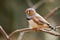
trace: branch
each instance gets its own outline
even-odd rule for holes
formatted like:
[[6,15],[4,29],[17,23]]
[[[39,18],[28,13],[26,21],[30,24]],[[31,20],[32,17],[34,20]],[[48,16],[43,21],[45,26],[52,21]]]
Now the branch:
[[32,0],[27,0],[27,3],[29,7],[36,9],[40,6],[46,2],[40,0],[40,2],[39,0],[36,4],[32,5],[34,4],[30,1]]
[[44,1],[40,1],[38,2],[34,5],[33,6],[32,8],[36,9],[40,6],[45,3]]
[[32,7],[33,5],[34,4],[30,1],[32,0],[27,0],[27,3],[29,7]]
[[40,29],[41,31],[51,34],[56,36],[60,36],[60,34],[57,32],[53,30],[47,31],[49,30]]
[[[48,31],[47,29],[41,29],[39,30],[50,34],[57,36],[60,36],[60,34],[57,32],[53,30]],[[23,28],[25,29],[20,29],[12,32],[9,36],[10,37],[12,37],[12,35],[18,32],[22,32],[30,30],[34,30],[31,28]]]
[[45,17],[47,19],[51,17],[51,16],[55,14],[53,13],[56,12],[60,7],[56,7],[56,8],[50,11]]
[[10,40],[9,36],[7,34],[1,26],[0,27],[0,31],[5,39],[8,40]]
[[16,40],[22,40],[25,32],[21,32],[19,35],[18,39]]
[[26,28],[22,29],[19,29],[12,32],[9,36],[11,38],[13,34],[17,33],[18,32],[22,32],[30,30],[33,30],[30,28]]
[[60,26],[56,26],[56,29],[60,28]]

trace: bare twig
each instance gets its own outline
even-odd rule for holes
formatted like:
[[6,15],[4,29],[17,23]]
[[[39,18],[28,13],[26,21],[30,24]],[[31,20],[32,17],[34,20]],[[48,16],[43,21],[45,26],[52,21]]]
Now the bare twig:
[[21,32],[19,35],[18,39],[16,40],[22,40],[23,37],[25,32]]
[[32,0],[27,0],[27,3],[29,7],[36,9],[40,6],[46,2],[40,0],[40,2],[39,0],[36,4],[32,5],[34,4],[30,1]]
[[[49,30],[43,29],[41,29],[39,30],[50,34],[57,36],[60,36],[60,34],[57,32],[53,30],[47,31]],[[13,32],[8,36],[11,37],[12,37],[12,35],[18,32],[22,32],[30,30],[32,30],[32,28],[23,28],[25,29],[20,29]]]
[[46,19],[50,18],[53,14],[54,16],[54,12],[58,10],[60,7],[56,7],[56,8],[52,10],[46,15],[45,16]]
[[22,29],[19,29],[12,32],[9,36],[10,37],[12,37],[12,35],[18,32],[22,32],[30,30],[33,30],[30,28],[26,28]]
[[34,6],[33,4],[32,8],[36,9],[40,6],[45,3],[44,1],[41,1],[37,2]]
[[29,7],[32,7],[33,5],[34,4],[30,1],[32,0],[27,0],[27,3]]
[[30,31],[23,31],[25,32],[21,32],[18,37],[17,40],[22,40],[25,33]]
[[56,26],[56,29],[60,28],[60,26]]
[[6,40],[10,40],[9,36],[7,34],[1,26],[0,27],[0,31],[3,35],[3,36]]
[[[0,31],[6,39],[7,40],[12,40],[10,39],[13,35],[14,34],[18,32],[22,32],[32,30],[32,28],[28,28],[20,29],[14,31],[8,36],[6,32],[5,32],[1,26],[0,27]],[[57,32],[53,30],[50,30],[50,31],[46,29],[41,29],[40,27],[40,31],[41,31],[51,34],[56,36],[60,36],[60,34]],[[60,26],[57,26],[56,29],[60,28]]]
[[40,29],[41,31],[51,34],[56,36],[60,36],[60,34],[57,32],[53,30],[47,31],[49,30]]

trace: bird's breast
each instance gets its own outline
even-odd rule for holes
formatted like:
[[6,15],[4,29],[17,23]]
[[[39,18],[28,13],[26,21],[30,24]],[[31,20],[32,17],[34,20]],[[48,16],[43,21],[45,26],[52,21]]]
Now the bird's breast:
[[36,27],[44,28],[48,28],[48,25],[47,24],[39,25],[32,20],[29,20],[28,22],[30,26],[30,28],[35,28],[33,27],[38,28]]
[[30,26],[31,24],[31,27],[38,27],[38,24],[33,21],[34,20],[29,20],[28,22]]

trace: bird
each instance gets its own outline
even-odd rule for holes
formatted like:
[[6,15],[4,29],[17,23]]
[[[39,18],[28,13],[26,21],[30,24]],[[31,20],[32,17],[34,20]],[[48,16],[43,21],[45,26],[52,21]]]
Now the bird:
[[[48,28],[49,30],[48,31],[52,31],[52,30],[55,31],[57,29],[50,24],[50,23],[47,22],[41,15],[36,12],[36,10],[34,8],[28,8],[25,10],[26,18],[29,25],[29,26],[28,28],[32,28],[33,31],[35,31],[35,32],[39,32],[42,27],[43,29]],[[21,40],[25,32],[21,32],[19,37],[18,37],[18,40]],[[51,30],[50,29],[51,29]]]
[[36,31],[38,31],[42,28],[48,28],[52,30],[55,30],[55,28],[48,22],[39,14],[38,14],[34,8],[28,8],[25,10],[26,18],[29,24],[29,28],[31,28]]

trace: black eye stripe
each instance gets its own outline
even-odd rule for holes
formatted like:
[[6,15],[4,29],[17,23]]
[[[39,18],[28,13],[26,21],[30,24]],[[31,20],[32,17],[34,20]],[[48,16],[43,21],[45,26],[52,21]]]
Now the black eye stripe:
[[27,20],[31,20],[32,19],[26,18]]

